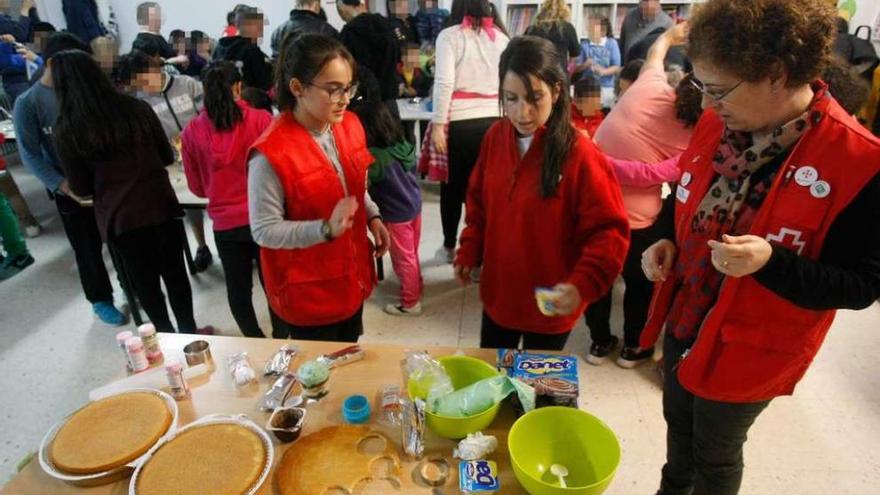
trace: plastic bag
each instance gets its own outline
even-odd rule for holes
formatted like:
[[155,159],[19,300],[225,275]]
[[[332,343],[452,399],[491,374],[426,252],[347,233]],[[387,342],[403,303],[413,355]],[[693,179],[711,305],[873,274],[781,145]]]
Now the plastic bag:
[[487,410],[499,403],[512,393],[516,393],[526,413],[535,408],[535,392],[534,388],[518,380],[503,376],[496,376],[479,381],[469,386],[428,401],[428,408],[433,413],[450,417],[466,417],[478,414]]
[[468,434],[466,438],[460,441],[459,445],[453,452],[454,457],[464,460],[476,460],[483,459],[496,450],[498,446],[498,442],[496,437],[489,435],[484,435],[480,432],[472,434]]
[[450,378],[440,363],[426,352],[422,351],[418,352],[407,351],[403,366],[405,379],[412,383],[417,391],[415,395],[425,397],[428,404],[455,391]]
[[256,373],[251,366],[249,361],[247,352],[243,352],[232,355],[227,358],[228,369],[233,379],[234,384],[238,387],[243,387],[255,382],[257,377]]

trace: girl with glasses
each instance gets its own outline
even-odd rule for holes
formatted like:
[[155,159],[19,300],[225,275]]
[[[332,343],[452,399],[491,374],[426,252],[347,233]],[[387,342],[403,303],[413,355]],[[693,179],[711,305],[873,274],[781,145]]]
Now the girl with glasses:
[[[362,333],[363,302],[372,292],[376,279],[372,258],[384,255],[389,246],[389,236],[376,205],[366,191],[367,167],[375,161],[368,149],[364,131],[357,117],[346,110],[357,90],[354,59],[341,43],[322,34],[288,38],[282,49],[276,76],[276,85],[281,114],[255,144],[251,156],[248,179],[250,224],[254,240],[261,248],[261,259],[267,297],[272,310],[285,322],[287,331],[276,337],[291,337],[297,339],[356,342]],[[368,230],[374,237],[375,251],[367,237]]]

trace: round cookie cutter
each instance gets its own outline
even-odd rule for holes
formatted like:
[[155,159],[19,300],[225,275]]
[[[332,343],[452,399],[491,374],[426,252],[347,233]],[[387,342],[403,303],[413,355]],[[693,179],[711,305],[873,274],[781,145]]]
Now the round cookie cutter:
[[[445,458],[437,456],[432,456],[425,459],[418,465],[417,472],[421,480],[428,485],[432,487],[439,487],[445,485],[448,480],[450,468],[449,462]],[[435,476],[429,471],[432,467],[436,468],[438,474]]]

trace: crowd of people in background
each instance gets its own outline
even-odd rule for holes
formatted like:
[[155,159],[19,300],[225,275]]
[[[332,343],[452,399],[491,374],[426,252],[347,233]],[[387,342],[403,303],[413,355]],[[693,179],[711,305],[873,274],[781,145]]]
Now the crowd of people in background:
[[[453,0],[449,12],[432,0],[387,0],[385,15],[370,11],[364,0],[338,0],[341,31],[330,25],[319,0],[297,0],[290,16],[271,33],[271,54],[261,49],[266,20],[259,8],[241,4],[229,13],[218,41],[201,31],[163,33],[162,6],[152,1],[137,6],[138,35],[120,51],[114,17],[102,21],[93,1],[64,1],[69,28],[59,32],[37,17],[32,0],[24,0],[17,19],[9,15],[9,1],[0,1],[0,71],[22,161],[53,199],[76,261],[84,295],[101,321],[118,327],[128,320],[117,306],[102,252],[105,244],[153,325],[161,332],[214,333],[194,310],[185,249],[184,216],[197,245],[192,274],[206,270],[214,260],[204,225],[209,216],[233,318],[244,336],[265,337],[253,300],[254,268],[266,294],[272,337],[356,342],[364,331],[363,308],[378,281],[374,259],[389,254],[400,285],[399,300],[382,308],[390,315],[416,317],[423,312],[424,283],[420,264],[423,206],[420,178],[439,181],[443,241],[436,254],[462,284],[479,283],[482,303],[481,347],[562,350],[583,314],[592,339],[586,361],[599,366],[615,352],[617,364],[628,369],[652,360],[658,335],[664,330],[662,371],[668,454],[660,494],[736,494],[742,477],[742,447],[750,426],[775,396],[790,394],[818,350],[838,308],[864,309],[880,296],[880,142],[870,133],[880,128],[880,60],[822,0],[710,0],[686,22],[675,23],[656,0],[640,0],[615,33],[608,18],[589,17],[584,39],[578,39],[566,1],[545,0],[524,36],[508,32],[495,6],[487,0]],[[0,280],[14,276],[35,262],[21,233],[39,234],[8,172],[0,177],[0,226],[4,255]],[[398,113],[400,98],[430,98],[433,114],[420,143]],[[181,164],[191,193],[207,200],[207,209],[183,209],[169,181],[167,166]],[[612,287],[619,276],[624,281],[622,347],[611,326]]]

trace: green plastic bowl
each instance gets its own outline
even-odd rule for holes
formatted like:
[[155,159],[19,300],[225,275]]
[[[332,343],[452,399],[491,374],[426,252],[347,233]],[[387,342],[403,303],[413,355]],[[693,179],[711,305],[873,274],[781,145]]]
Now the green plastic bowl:
[[[599,495],[605,491],[612,481],[620,462],[621,452],[617,438],[610,428],[593,415],[577,409],[564,407],[547,407],[534,410],[518,419],[509,433],[508,444],[512,467],[519,482],[530,495]],[[566,467],[569,473],[566,478],[567,488],[561,488],[557,477],[549,471],[552,464],[560,464]]]
[[[450,439],[457,439],[464,438],[469,434],[484,430],[494,421],[500,409],[500,403],[479,414],[463,418],[443,416],[426,411],[426,423],[429,429],[439,436]],[[495,376],[499,374],[495,367],[484,361],[476,358],[465,356],[449,356],[437,358],[450,377],[453,387],[457,390],[468,386],[481,380]],[[411,379],[408,384],[408,393],[411,399],[427,397],[427,389]]]

